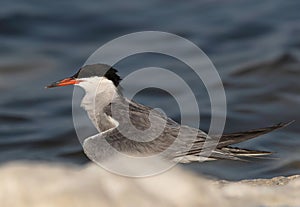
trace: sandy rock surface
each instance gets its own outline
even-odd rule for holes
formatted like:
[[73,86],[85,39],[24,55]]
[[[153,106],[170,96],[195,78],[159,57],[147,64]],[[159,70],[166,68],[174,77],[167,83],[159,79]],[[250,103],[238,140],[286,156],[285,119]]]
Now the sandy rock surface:
[[216,181],[210,180],[177,167],[159,175],[145,178],[131,178],[115,175],[102,169],[94,164],[90,164],[82,167],[76,166],[66,166],[54,164],[28,163],[11,163],[0,166],[0,207],[76,207],[137,206],[154,206],[159,207],[178,206],[199,207],[203,206],[207,207],[214,206],[232,207],[249,206],[300,206],[300,176],[280,177],[269,179],[246,180],[238,182]]

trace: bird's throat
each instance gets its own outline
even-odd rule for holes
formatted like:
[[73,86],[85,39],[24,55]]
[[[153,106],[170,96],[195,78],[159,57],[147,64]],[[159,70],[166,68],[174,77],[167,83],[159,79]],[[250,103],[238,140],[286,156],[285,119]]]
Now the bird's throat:
[[104,108],[110,104],[113,100],[119,96],[117,89],[111,81],[106,79],[101,79],[103,80],[86,83],[82,87],[85,91],[85,95],[82,100],[81,105],[86,111],[90,119],[94,125],[98,130],[102,132],[114,127],[116,127],[116,123],[111,117],[104,113]]

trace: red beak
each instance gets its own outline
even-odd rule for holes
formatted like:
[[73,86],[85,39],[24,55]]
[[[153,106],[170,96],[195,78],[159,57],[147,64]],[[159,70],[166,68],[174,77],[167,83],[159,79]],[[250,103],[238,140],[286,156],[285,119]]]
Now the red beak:
[[68,78],[61,80],[53,83],[45,87],[48,88],[58,87],[62,86],[73,85],[80,82],[80,81],[73,78]]

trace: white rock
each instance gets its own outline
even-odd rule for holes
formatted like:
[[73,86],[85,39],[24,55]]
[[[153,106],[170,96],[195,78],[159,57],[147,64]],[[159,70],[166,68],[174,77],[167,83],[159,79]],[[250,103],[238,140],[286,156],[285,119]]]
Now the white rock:
[[244,181],[235,183],[233,182],[218,182],[206,179],[202,177],[183,170],[177,167],[159,175],[145,178],[130,178],[112,174],[93,164],[82,167],[74,166],[67,166],[51,164],[27,163],[11,163],[0,166],[0,207],[87,207],[124,206],[132,207],[137,206],[141,207],[148,206],[164,207],[173,206],[201,207],[220,206],[224,207],[257,206],[300,206],[300,177],[295,176],[288,178],[274,178],[273,181],[265,180]]

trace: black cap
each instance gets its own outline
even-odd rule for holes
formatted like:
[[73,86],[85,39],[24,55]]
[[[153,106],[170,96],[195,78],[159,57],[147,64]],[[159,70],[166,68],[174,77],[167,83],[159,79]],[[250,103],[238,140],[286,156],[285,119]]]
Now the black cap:
[[117,73],[118,71],[112,67],[108,65],[104,64],[94,64],[92,65],[87,65],[79,69],[79,70],[76,74],[71,77],[74,78],[87,78],[96,76],[101,77],[105,77],[113,82],[116,87],[118,86],[121,80],[120,76]]

